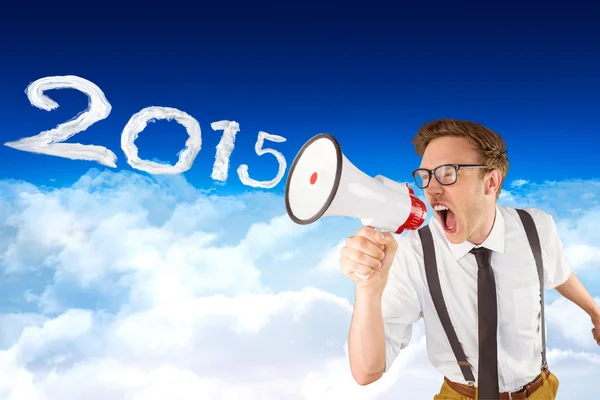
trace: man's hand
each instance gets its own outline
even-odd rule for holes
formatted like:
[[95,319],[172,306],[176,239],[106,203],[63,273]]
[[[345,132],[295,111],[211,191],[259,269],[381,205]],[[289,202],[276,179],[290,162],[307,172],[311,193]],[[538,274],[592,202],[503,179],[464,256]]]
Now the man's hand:
[[[387,276],[397,250],[398,245],[394,237],[388,232],[378,232],[372,227],[366,226],[356,231],[354,236],[350,237],[346,240],[346,244],[341,251],[339,264],[344,275],[357,284],[357,288],[368,288],[374,292],[382,292],[387,282]],[[354,275],[354,272],[364,275],[369,275],[368,279],[364,280]]]
[[594,326],[591,331],[594,339],[599,346],[600,346],[600,314],[596,315],[597,316],[592,317],[592,322]]

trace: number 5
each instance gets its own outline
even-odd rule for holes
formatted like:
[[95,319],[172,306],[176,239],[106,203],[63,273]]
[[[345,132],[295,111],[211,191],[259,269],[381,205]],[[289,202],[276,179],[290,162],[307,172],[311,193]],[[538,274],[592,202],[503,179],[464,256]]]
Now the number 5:
[[278,151],[268,148],[263,150],[264,139],[276,142],[286,142],[285,138],[281,136],[269,134],[260,130],[255,146],[255,151],[258,156],[261,156],[266,153],[272,154],[277,158],[279,165],[278,173],[275,178],[269,181],[257,181],[249,177],[248,172],[248,166],[245,164],[240,165],[237,170],[238,175],[242,183],[249,186],[267,188],[272,188],[276,186],[282,178],[286,168],[286,161],[283,155]]
[[69,88],[79,90],[88,96],[88,108],[77,117],[50,130],[44,131],[35,136],[27,137],[4,144],[9,147],[24,151],[56,156],[77,160],[95,161],[103,165],[115,168],[117,156],[106,147],[95,145],[84,145],[77,143],[61,143],[78,133],[85,130],[95,123],[108,117],[111,111],[111,106],[101,89],[93,83],[85,79],[75,76],[52,76],[37,80],[27,87],[26,93],[31,104],[43,110],[50,111],[59,107],[57,103],[43,93],[47,90]]

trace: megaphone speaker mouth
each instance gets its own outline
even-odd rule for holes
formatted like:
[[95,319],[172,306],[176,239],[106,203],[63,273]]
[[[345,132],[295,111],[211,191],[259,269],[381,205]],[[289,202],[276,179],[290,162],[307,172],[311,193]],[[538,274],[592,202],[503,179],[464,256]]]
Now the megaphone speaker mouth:
[[291,165],[286,183],[285,194],[285,200],[286,210],[290,218],[296,223],[302,225],[311,224],[320,218],[327,210],[335,198],[339,186],[342,173],[343,157],[340,145],[332,135],[325,133],[320,133],[307,141],[299,151]]

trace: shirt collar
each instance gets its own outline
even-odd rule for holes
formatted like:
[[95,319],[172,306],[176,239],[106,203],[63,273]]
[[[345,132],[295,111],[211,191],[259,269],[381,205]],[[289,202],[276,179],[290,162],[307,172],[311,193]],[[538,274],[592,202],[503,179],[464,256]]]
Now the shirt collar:
[[[495,220],[491,232],[481,246],[500,253],[504,253],[505,235],[505,225],[504,218],[498,206],[496,206]],[[459,244],[455,244],[448,241],[439,222],[435,219],[441,231],[444,238],[456,260],[460,259],[470,251],[476,245],[469,241],[465,241]]]

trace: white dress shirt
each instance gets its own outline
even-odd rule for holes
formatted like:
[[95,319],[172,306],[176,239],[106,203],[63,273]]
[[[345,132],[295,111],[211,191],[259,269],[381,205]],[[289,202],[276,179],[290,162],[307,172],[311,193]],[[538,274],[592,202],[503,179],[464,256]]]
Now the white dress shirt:
[[[540,304],[539,283],[536,264],[522,223],[514,208],[497,205],[495,222],[491,233],[481,246],[493,250],[491,262],[495,277],[498,311],[498,367],[500,392],[516,391],[540,374],[541,363]],[[426,331],[426,343],[429,360],[442,375],[455,382],[466,383],[438,316],[428,289],[420,238],[417,231],[410,231],[397,239],[399,245],[382,298],[382,308],[386,346],[386,373],[400,351],[410,343],[413,324],[423,317]],[[437,218],[431,217],[430,226],[434,242],[441,287],[449,316],[477,382],[478,357],[477,274],[478,267],[474,255],[469,253],[474,244],[468,242],[453,244],[448,241]],[[527,209],[532,215],[539,233],[544,267],[544,288],[550,289],[564,283],[571,273],[571,267],[564,255],[553,218],[549,214],[537,209]]]

